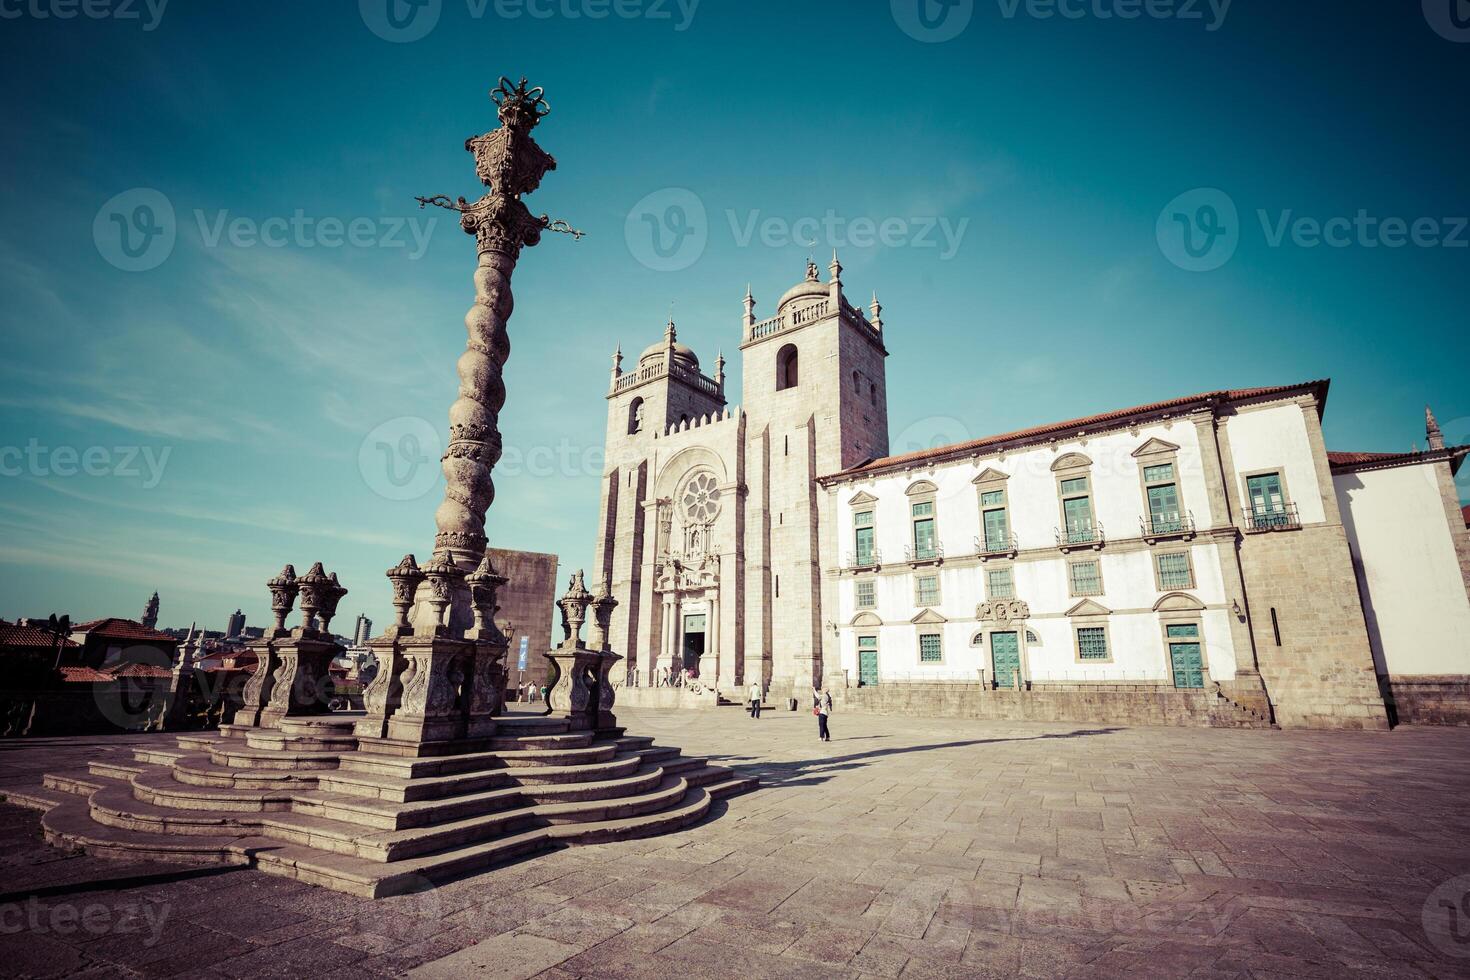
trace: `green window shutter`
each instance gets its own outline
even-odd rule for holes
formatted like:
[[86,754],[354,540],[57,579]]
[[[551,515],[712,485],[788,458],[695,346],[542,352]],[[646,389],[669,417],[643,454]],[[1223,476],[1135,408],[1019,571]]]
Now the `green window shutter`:
[[874,550],[874,529],[870,527],[858,527],[855,531],[855,546],[857,561],[861,564],[867,564],[872,562]]
[[1093,527],[1090,497],[1083,496],[1066,498],[1063,505],[1068,532],[1088,531]]
[[983,518],[984,525],[985,545],[988,550],[1002,550],[1008,545],[1008,528],[1007,511],[1003,508],[984,511]]
[[931,517],[914,521],[913,528],[915,557],[922,559],[935,557],[935,532],[934,521]]
[[1180,553],[1158,555],[1157,559],[1160,585],[1162,589],[1187,589],[1193,587],[1192,576],[1187,555]]
[[1248,492],[1253,512],[1259,514],[1282,513],[1285,508],[1285,500],[1279,473],[1270,473],[1249,477],[1247,481]]
[[941,638],[939,634],[923,634],[919,637],[920,643],[920,659],[922,663],[937,663],[942,661]]
[[1157,531],[1177,530],[1180,519],[1180,510],[1177,486],[1171,483],[1148,487],[1147,494],[1151,518]]
[[921,501],[913,504],[911,509],[913,517],[923,517],[932,515],[934,512],[934,506],[932,501]]
[[1077,630],[1079,657],[1083,660],[1108,660],[1108,653],[1105,630],[1101,627],[1084,627]]

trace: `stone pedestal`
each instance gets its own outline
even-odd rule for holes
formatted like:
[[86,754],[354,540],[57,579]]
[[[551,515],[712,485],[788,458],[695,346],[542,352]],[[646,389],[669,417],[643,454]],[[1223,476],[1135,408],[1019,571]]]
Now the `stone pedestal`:
[[290,637],[286,630],[279,630],[280,636],[266,638],[248,646],[258,656],[256,669],[243,689],[241,706],[235,716],[234,725],[255,727],[261,725],[262,715],[270,702],[275,682],[275,675],[282,663],[277,653],[277,643]]
[[406,662],[399,647],[399,636],[384,636],[370,641],[368,645],[378,661],[378,672],[363,692],[365,716],[355,723],[355,734],[361,738],[384,738],[387,734],[388,720],[399,710],[402,694],[402,675]]
[[387,721],[387,737],[396,740],[419,742],[445,741],[464,738],[469,734],[471,709],[476,668],[475,642],[444,637],[415,637],[402,638],[398,647],[405,663],[399,679],[402,690],[397,710]]
[[288,637],[273,642],[274,653],[278,663],[271,676],[268,699],[258,714],[257,724],[263,727],[278,727],[282,718],[330,713],[329,703],[332,686],[329,670],[331,660],[343,650],[326,635],[314,630],[297,629]]
[[598,654],[599,662],[597,669],[597,708],[596,727],[599,731],[616,728],[617,720],[614,711],[616,692],[610,678],[613,668],[625,658],[610,651],[604,650]]
[[550,660],[554,677],[547,699],[548,712],[552,717],[567,718],[571,731],[584,731],[598,727],[600,693],[594,701],[594,689],[601,686],[598,681],[602,654],[582,645],[557,647],[545,655]]

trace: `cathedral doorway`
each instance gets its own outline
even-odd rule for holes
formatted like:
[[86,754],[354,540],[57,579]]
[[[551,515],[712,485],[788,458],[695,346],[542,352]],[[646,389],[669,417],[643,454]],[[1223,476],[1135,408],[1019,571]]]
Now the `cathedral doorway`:
[[684,615],[682,652],[683,660],[683,668],[691,671],[697,676],[700,671],[700,660],[706,649],[706,628],[707,618],[705,613]]

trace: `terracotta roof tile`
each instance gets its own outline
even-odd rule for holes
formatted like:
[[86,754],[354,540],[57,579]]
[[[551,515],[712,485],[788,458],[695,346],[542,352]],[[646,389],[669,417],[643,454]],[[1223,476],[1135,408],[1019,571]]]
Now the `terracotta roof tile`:
[[73,632],[92,633],[112,638],[136,640],[176,644],[180,641],[169,635],[145,626],[135,621],[119,618],[105,618],[73,626]]
[[171,676],[171,670],[160,666],[131,662],[104,668],[103,673],[111,677],[166,678]]
[[89,667],[73,666],[62,666],[60,672],[64,683],[83,683],[112,682],[116,678]]
[[1197,394],[981,438],[977,440],[876,459],[822,478],[824,480],[858,476],[950,456],[960,456],[994,446],[1015,442],[1023,442],[1075,429],[1089,429],[1099,426],[1123,421],[1133,416],[1206,405],[1212,402],[1240,400],[1317,387],[1321,391],[1320,398],[1325,402],[1327,379],[1290,385],[1226,390]]
[[[0,622],[0,647],[55,649],[56,638],[54,634],[38,627]],[[63,648],[76,648],[81,645],[63,637],[62,644]]]
[[1443,453],[1447,452],[1453,468],[1458,468],[1460,460],[1470,453],[1470,446],[1454,446],[1442,451],[1416,451],[1392,453],[1340,452],[1332,451],[1327,452],[1329,464],[1334,471],[1375,464],[1394,463],[1398,462],[1411,463],[1426,459],[1433,460],[1444,459]]

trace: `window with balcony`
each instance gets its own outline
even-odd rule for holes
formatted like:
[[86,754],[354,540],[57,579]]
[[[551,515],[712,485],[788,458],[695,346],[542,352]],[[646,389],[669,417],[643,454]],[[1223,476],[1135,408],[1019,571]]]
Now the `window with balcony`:
[[1059,490],[1062,496],[1063,542],[1070,545],[1092,544],[1096,536],[1094,514],[1091,496],[1090,477],[1082,476],[1059,481]]
[[875,563],[874,543],[875,539],[874,512],[870,510],[854,512],[854,550],[855,564],[859,566],[869,566]]
[[914,502],[911,506],[912,532],[912,556],[914,560],[928,560],[936,557],[935,505],[933,500]]
[[1171,461],[1143,467],[1142,473],[1148,509],[1148,528],[1154,534],[1177,534],[1185,529],[1176,474],[1176,464]]
[[856,584],[856,607],[860,609],[870,609],[876,607],[875,580],[859,580]]
[[1100,561],[1094,560],[1071,562],[1069,566],[1069,579],[1072,596],[1094,596],[1101,595],[1103,591],[1100,570]]
[[1253,474],[1246,477],[1247,502],[1247,531],[1279,530],[1300,527],[1300,519],[1295,505],[1289,502],[1282,474],[1278,471]]
[[1159,553],[1155,559],[1159,591],[1169,591],[1194,588],[1194,583],[1189,553],[1185,552]]
[[1078,627],[1076,631],[1077,651],[1078,659],[1082,661],[1105,661],[1110,659],[1106,630],[1104,627]]
[[915,600],[917,605],[926,607],[937,605],[940,600],[939,576],[935,574],[917,576],[915,580]]
[[1011,540],[1006,493],[1003,489],[981,492],[982,528],[982,553],[989,554],[1011,550]]
[[920,662],[927,664],[937,664],[943,662],[941,634],[936,633],[927,633],[919,635],[919,644]]
[[1013,569],[1009,568],[987,569],[986,575],[987,597],[991,599],[1007,599],[1015,597]]

